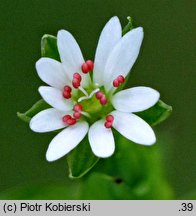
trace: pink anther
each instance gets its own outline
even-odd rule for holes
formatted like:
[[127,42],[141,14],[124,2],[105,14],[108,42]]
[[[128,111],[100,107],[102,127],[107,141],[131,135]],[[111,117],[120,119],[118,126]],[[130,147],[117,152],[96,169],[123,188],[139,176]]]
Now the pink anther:
[[114,120],[114,119],[113,115],[110,115],[106,116],[106,121],[109,122],[113,122]]
[[100,91],[99,90],[96,94],[96,98],[99,99],[100,99],[105,95]]
[[94,67],[94,62],[91,60],[87,60],[86,63],[88,66],[89,71],[92,71]]
[[74,104],[73,110],[77,112],[81,112],[83,108],[81,104],[76,104],[75,106]]
[[76,113],[75,111],[73,115],[75,119],[79,119],[81,117],[81,113],[76,111]]
[[120,83],[124,83],[125,79],[124,76],[120,75],[117,77],[117,79]]
[[70,125],[74,125],[76,123],[76,119],[71,117],[71,118],[66,121],[67,124]]
[[103,95],[100,100],[100,103],[103,105],[107,104],[107,102],[108,102],[106,97],[104,96],[106,95]]
[[82,78],[80,74],[76,72],[76,73],[73,74],[73,78],[78,79],[80,82],[82,79]]
[[73,118],[69,115],[65,115],[63,118],[63,122],[67,123],[67,120]]
[[112,126],[112,122],[105,122],[104,125],[106,128],[111,128]]

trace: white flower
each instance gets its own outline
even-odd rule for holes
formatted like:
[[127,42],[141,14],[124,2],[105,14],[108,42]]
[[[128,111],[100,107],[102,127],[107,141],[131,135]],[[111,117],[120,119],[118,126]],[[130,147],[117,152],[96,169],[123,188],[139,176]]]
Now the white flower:
[[143,38],[143,29],[140,27],[132,30],[122,37],[122,30],[118,17],[112,17],[104,28],[100,36],[96,52],[94,63],[89,60],[85,62],[80,49],[74,37],[68,32],[64,30],[59,31],[57,37],[57,44],[61,62],[48,58],[42,58],[36,63],[36,67],[39,77],[50,86],[42,86],[38,89],[42,97],[47,103],[53,107],[42,111],[32,118],[30,122],[30,128],[36,132],[47,132],[65,128],[55,136],[49,145],[46,155],[47,161],[55,161],[68,153],[80,143],[87,133],[90,145],[93,152],[96,156],[104,158],[112,155],[115,149],[115,143],[111,127],[115,128],[118,132],[128,139],[139,144],[150,145],[155,143],[156,139],[153,131],[149,125],[143,120],[133,113],[145,110],[153,106],[159,100],[159,93],[154,89],[147,87],[135,87],[120,91],[115,94],[115,90],[122,84],[137,58]]

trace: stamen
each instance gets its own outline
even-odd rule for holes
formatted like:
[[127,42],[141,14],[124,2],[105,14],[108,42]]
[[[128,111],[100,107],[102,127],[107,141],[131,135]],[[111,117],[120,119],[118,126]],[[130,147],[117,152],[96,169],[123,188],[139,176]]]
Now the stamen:
[[113,82],[113,86],[116,87],[118,87],[120,84],[118,80],[116,78]]
[[104,125],[106,128],[111,128],[112,127],[112,123],[110,122],[105,122]]
[[69,125],[74,125],[76,123],[76,119],[72,118],[68,119],[66,123]]
[[101,90],[98,88],[96,89],[90,93],[89,98],[94,97],[92,96]]
[[106,116],[106,121],[109,122],[113,122],[114,120],[114,119],[113,115],[110,115]]
[[74,114],[73,115],[75,119],[79,119],[81,117],[81,113],[79,112],[74,112]]
[[73,78],[75,78],[79,80],[80,82],[82,79],[82,78],[80,74],[78,73],[74,73],[73,76]]
[[87,74],[89,71],[88,64],[87,63],[83,63],[81,67],[82,72],[85,74]]
[[100,103],[103,105],[107,104],[107,102],[108,102],[106,97],[105,96],[104,94],[100,100]]
[[99,101],[103,96],[104,94],[100,91],[99,90],[96,94],[96,97]]
[[86,62],[82,64],[81,69],[83,73],[87,74],[89,72],[93,70],[94,66],[94,64],[92,60],[87,60]]
[[70,86],[67,85],[64,87],[64,91],[71,92],[72,90]]
[[80,102],[84,100],[88,99],[88,96],[82,96],[84,97],[80,97],[78,100],[78,102]]
[[117,79],[120,83],[124,83],[125,79],[122,75],[119,75],[117,78]]
[[113,86],[116,87],[117,87],[123,83],[125,82],[125,80],[124,76],[120,75],[113,81]]
[[67,99],[70,99],[71,97],[71,92],[72,90],[70,86],[66,85],[63,90],[63,97]]
[[88,65],[89,71],[92,71],[94,67],[94,64],[92,60],[87,60],[86,63]]
[[63,118],[63,122],[67,123],[67,120],[73,118],[69,115],[65,115]]
[[106,103],[108,102],[106,96],[104,95],[105,94],[100,91],[99,90],[96,94],[96,98],[99,100],[102,105],[108,104]]
[[81,104],[76,104],[75,106],[74,104],[73,110],[77,112],[81,112],[83,108]]
[[67,123],[69,125],[74,125],[76,123],[76,119],[71,117],[70,115],[65,115],[63,118],[63,122]]
[[79,73],[75,73],[74,72],[73,77],[72,83],[73,87],[77,89],[80,85],[82,78],[80,74]]
[[111,128],[113,123],[114,119],[113,115],[110,115],[106,116],[105,120],[106,118],[106,123],[105,121],[104,125],[106,128]]
[[91,118],[91,115],[89,113],[85,112],[82,111],[81,114],[89,118]]
[[85,94],[88,98],[88,94],[84,88],[80,86],[79,89],[80,90],[84,93],[84,96]]

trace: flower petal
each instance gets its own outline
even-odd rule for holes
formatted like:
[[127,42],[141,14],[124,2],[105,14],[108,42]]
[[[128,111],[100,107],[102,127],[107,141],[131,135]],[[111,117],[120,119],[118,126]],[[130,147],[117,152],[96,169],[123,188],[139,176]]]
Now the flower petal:
[[40,58],[36,63],[36,67],[39,77],[46,83],[51,86],[62,90],[64,86],[68,83],[69,83],[68,78],[65,73],[65,72],[61,63],[53,59],[47,58]]
[[145,110],[151,107],[158,101],[160,96],[159,92],[151,88],[147,87],[133,87],[135,88],[131,88],[124,90],[123,90],[114,95],[112,99],[112,103],[115,108],[116,109],[123,112],[137,112]]
[[128,74],[136,60],[139,53],[140,48],[143,38],[143,27],[139,27],[132,30],[126,34],[122,38],[117,44],[112,51],[107,61],[104,72],[104,76],[105,86],[108,91],[111,87],[112,89],[112,84],[113,80],[117,78],[119,75],[123,75],[125,78],[127,74]]
[[85,136],[88,131],[88,123],[84,122],[78,122],[78,123],[72,126],[70,126],[65,129],[56,136],[53,139],[49,145],[46,155],[46,159],[49,161],[53,161],[58,159],[70,152],[70,151],[78,145]]
[[154,133],[151,127],[142,119],[136,115],[131,113],[132,114],[125,113],[118,111],[114,111],[111,113],[114,117],[113,127],[121,134],[128,139],[131,140],[136,143],[146,145],[151,145],[155,143],[156,142],[156,138]]
[[65,70],[71,81],[73,78],[73,74],[76,72],[80,73],[82,77],[82,81],[81,83],[84,87],[89,85],[90,81],[90,77],[89,74],[83,74],[81,71],[81,67],[84,62],[84,59],[79,46],[78,44],[72,35],[72,34],[67,31],[63,30],[60,30],[57,35],[57,43],[58,49],[62,63],[63,63],[64,67]]
[[88,136],[91,148],[93,152],[96,156],[104,158],[108,157],[112,155],[115,149],[115,145],[114,138],[112,132],[113,131],[109,128],[105,128],[103,120],[99,120],[92,125],[89,130]]
[[40,86],[38,90],[42,97],[48,104],[57,109],[61,111],[67,111],[72,110],[73,106],[73,101],[70,99],[65,99],[62,94],[62,91],[59,90],[55,88],[46,86]]
[[110,19],[105,26],[102,31],[99,39],[98,44],[96,51],[95,58],[93,76],[94,82],[100,85],[100,86],[104,84],[104,70],[106,63],[107,60],[110,53],[114,47],[121,38],[122,34],[122,30],[120,22],[118,18],[118,17],[115,16]]
[[46,132],[52,131],[63,128],[67,126],[62,120],[62,117],[66,114],[61,112],[60,112],[53,108],[49,108],[49,109],[44,110],[40,112],[33,117],[30,122],[30,127],[33,131],[41,133]]

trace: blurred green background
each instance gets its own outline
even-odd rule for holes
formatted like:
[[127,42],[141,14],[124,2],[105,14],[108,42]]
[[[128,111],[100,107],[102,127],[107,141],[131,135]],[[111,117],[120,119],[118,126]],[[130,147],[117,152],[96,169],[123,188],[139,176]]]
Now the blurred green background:
[[[66,198],[74,199],[80,188],[75,179],[72,183],[67,177],[68,173],[65,157],[53,163],[49,163],[44,159],[48,144],[55,134],[36,134],[31,131],[28,126],[19,120],[16,116],[17,111],[25,111],[40,98],[37,90],[39,86],[43,84],[36,74],[35,63],[40,57],[40,39],[46,33],[55,35],[59,29],[66,29],[74,35],[80,45],[84,55],[88,59],[93,59],[100,31],[111,16],[117,15],[120,19],[123,26],[127,23],[126,17],[131,15],[136,26],[143,26],[145,35],[141,52],[130,76],[129,86],[136,86],[140,85],[153,87],[161,93],[162,100],[173,106],[173,114],[168,120],[155,128],[158,140],[156,148],[161,152],[161,162],[165,173],[165,177],[175,194],[172,198],[181,198],[188,199],[190,194],[196,190],[195,134],[195,105],[194,90],[196,77],[194,73],[196,64],[195,58],[196,38],[195,22],[196,18],[196,2],[192,0],[158,0],[137,0],[109,0],[75,0],[71,1],[63,0],[15,0],[11,1],[1,0],[0,5],[0,95],[1,104],[0,109],[1,123],[0,138],[0,198],[24,198],[25,196],[16,195],[15,191],[19,189],[21,194],[28,193],[26,197],[34,199],[37,190],[40,194],[39,198]],[[95,188],[97,179],[105,178],[105,175],[97,177],[95,172],[89,178],[86,187],[91,188],[93,181]],[[110,196],[97,194],[94,198],[111,198]],[[67,187],[72,193],[65,191],[65,197],[61,189]],[[99,185],[103,188],[111,188],[111,184]],[[161,188],[163,184],[155,179],[157,186]],[[98,167],[100,173],[101,167],[102,161]],[[127,172],[131,171],[127,165]],[[128,191],[125,187],[121,190]],[[32,188],[27,190],[24,188]]]

